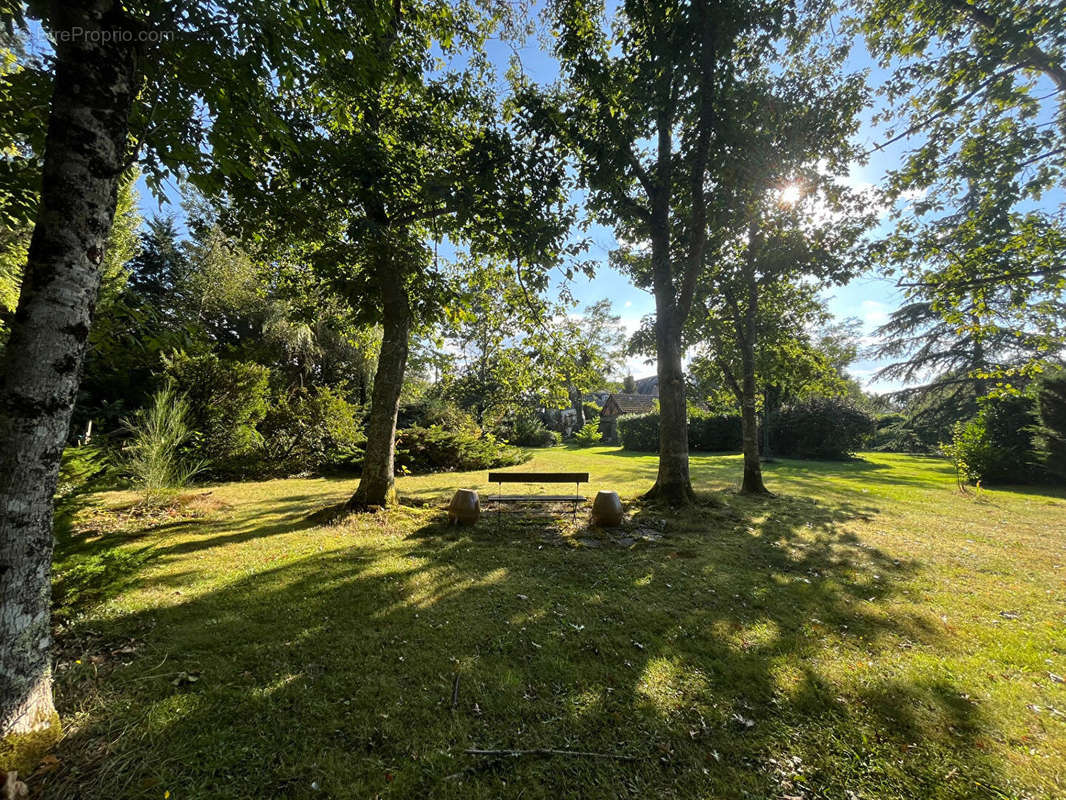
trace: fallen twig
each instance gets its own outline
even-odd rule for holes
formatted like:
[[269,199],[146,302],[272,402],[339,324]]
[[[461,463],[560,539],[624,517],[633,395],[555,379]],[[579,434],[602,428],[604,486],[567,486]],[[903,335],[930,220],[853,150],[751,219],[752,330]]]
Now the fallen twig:
[[454,677],[453,684],[451,702],[451,707],[453,710],[457,708],[459,699],[460,673],[457,672]]
[[635,761],[644,760],[648,756],[632,756],[620,754],[540,748],[536,749],[480,749],[470,748],[463,751],[467,754],[481,756],[509,756],[513,757],[526,756],[563,756],[608,759],[626,761]]

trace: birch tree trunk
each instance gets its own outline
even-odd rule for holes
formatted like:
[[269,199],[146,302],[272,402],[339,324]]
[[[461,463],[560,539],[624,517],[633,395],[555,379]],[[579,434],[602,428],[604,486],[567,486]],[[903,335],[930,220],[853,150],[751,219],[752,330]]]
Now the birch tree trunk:
[[394,459],[396,427],[400,396],[408,357],[411,322],[410,301],[401,277],[384,268],[378,273],[383,306],[383,338],[373,387],[370,418],[368,423],[366,452],[360,482],[355,493],[348,503],[348,509],[359,510],[372,506],[387,506],[395,501]]
[[49,28],[57,34],[55,77],[45,149],[40,202],[19,301],[0,372],[0,730],[2,735],[31,733],[58,726],[51,689],[50,590],[53,496],[90,330],[106,243],[112,226],[118,188],[126,153],[129,114],[136,94],[137,52],[136,37],[93,35],[129,29],[120,9],[108,0],[53,4]]

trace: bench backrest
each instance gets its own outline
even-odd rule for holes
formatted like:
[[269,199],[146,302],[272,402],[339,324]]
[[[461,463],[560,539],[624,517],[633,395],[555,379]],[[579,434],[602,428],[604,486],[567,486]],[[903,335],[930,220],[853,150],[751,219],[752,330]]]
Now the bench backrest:
[[527,472],[489,472],[488,477],[489,483],[589,483],[589,473],[549,473]]

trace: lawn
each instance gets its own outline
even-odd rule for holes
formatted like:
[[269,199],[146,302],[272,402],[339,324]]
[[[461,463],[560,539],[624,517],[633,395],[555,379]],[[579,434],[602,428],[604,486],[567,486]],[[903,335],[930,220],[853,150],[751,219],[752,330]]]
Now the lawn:
[[[320,511],[344,499],[355,487],[351,479],[295,479],[201,487],[173,514],[141,515],[122,492],[92,495],[60,538],[56,585],[59,640],[55,689],[67,736],[30,782],[37,795],[50,798],[777,798],[1063,798],[1066,789],[1066,493],[1026,489],[957,493],[949,465],[934,459],[872,453],[846,464],[780,460],[766,468],[771,500],[737,496],[740,456],[700,454],[692,458],[692,476],[703,503],[681,516],[629,503],[634,522],[613,535],[571,526],[568,520],[518,516],[462,529],[447,528],[443,508],[454,487],[484,488],[485,472],[407,477],[398,483],[405,506],[329,525]],[[657,459],[609,448],[553,448],[517,469],[588,470],[593,491],[609,487],[630,500],[653,482]],[[565,750],[594,754],[478,755],[468,749]]]

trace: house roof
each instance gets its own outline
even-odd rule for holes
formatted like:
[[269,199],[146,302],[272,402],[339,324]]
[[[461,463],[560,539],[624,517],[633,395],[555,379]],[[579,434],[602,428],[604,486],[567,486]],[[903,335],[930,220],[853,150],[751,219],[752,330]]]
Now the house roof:
[[636,394],[643,395],[647,395],[657,397],[659,393],[658,379],[657,375],[650,376],[635,381]]
[[628,394],[617,393],[611,395],[604,404],[601,416],[617,416],[627,414],[636,414],[654,411],[656,398],[648,395]]

